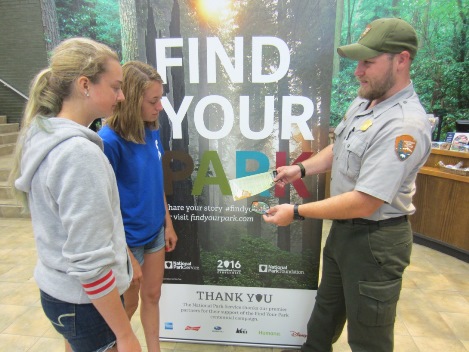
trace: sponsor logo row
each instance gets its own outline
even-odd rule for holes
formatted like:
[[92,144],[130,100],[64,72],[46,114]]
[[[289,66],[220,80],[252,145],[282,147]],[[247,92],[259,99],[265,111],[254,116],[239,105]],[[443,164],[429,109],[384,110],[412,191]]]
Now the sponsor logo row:
[[[257,333],[258,335],[267,336],[281,336],[281,332],[271,331],[258,330]],[[203,328],[199,325],[195,326],[186,325],[184,328],[185,331],[192,331],[197,332]],[[244,334],[248,334],[248,329],[244,328],[236,328],[234,331],[230,329],[229,333]],[[294,337],[302,338],[306,338],[306,335],[307,334],[295,331],[290,331],[290,335]],[[218,333],[226,332],[221,326],[217,325],[211,328],[211,332]],[[174,330],[173,322],[165,322],[164,324],[165,330]]]

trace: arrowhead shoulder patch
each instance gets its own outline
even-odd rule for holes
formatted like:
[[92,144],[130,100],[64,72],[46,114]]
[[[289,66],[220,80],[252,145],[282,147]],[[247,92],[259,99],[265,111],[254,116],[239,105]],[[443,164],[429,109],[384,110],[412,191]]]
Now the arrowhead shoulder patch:
[[413,136],[409,135],[402,135],[395,138],[395,150],[399,160],[403,161],[410,157],[412,154],[415,148],[417,143]]

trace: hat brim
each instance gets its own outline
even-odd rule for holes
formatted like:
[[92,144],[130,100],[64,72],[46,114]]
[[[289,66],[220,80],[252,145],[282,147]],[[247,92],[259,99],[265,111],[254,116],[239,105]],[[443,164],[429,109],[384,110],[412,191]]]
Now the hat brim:
[[354,60],[358,60],[358,61],[370,59],[379,55],[383,52],[376,51],[358,43],[353,43],[353,44],[342,46],[337,48],[337,51],[340,56]]

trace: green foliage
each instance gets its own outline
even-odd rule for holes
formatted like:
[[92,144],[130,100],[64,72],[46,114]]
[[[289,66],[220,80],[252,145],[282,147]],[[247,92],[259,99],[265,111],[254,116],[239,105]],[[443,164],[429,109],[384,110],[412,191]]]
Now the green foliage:
[[73,37],[87,37],[109,45],[113,49],[120,54],[122,50],[121,47],[121,28],[119,20],[119,5],[117,0],[56,0],[56,6],[59,25],[60,36],[62,40]]
[[456,129],[456,121],[459,120],[465,120],[469,119],[469,108],[465,108],[467,109],[459,109],[459,110],[455,112],[449,113],[444,117],[442,126],[439,140],[444,141],[448,132],[455,131]]
[[[239,245],[231,250],[221,250],[212,252],[202,251],[201,256],[203,282],[207,285],[261,287],[291,288],[306,289],[316,289],[318,281],[318,268],[313,265],[318,260],[314,260],[311,252],[300,254],[289,253],[281,250],[264,239],[247,236],[242,237]],[[289,270],[303,270],[305,274],[259,273],[259,264],[287,266]],[[241,274],[221,274],[217,273],[218,262],[226,260],[240,263]]]
[[330,126],[337,126],[343,117],[348,106],[356,96],[356,93],[358,88],[358,84],[353,74],[355,67],[355,63],[350,60],[341,59],[341,69],[335,78],[333,76],[332,87],[331,111]]
[[[400,17],[412,24],[416,30],[419,37],[419,52],[412,65],[412,77],[415,88],[426,111],[431,114],[436,110],[444,109],[447,113],[443,120],[441,138],[445,137],[447,131],[454,130],[454,121],[458,119],[468,119],[469,93],[469,65],[467,61],[469,44],[467,23],[468,11],[467,0],[402,0],[398,1],[378,0],[351,0],[345,2],[345,6],[341,37],[341,45],[347,44],[347,37],[352,42],[356,42],[367,23],[378,17]],[[348,106],[355,96],[358,86],[353,77],[353,70],[356,64],[353,60],[342,60],[340,71],[333,80],[331,111],[331,125],[336,126],[340,121]],[[348,18],[348,3],[353,11]],[[352,19],[350,24],[347,18]],[[396,6],[392,7],[393,2]]]

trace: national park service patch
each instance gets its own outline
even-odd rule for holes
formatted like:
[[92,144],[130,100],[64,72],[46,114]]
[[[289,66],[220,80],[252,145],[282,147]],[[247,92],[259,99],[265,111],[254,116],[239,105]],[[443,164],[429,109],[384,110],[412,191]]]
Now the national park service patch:
[[395,138],[395,150],[399,160],[403,161],[407,159],[413,152],[417,143],[413,137],[409,135],[402,135]]

